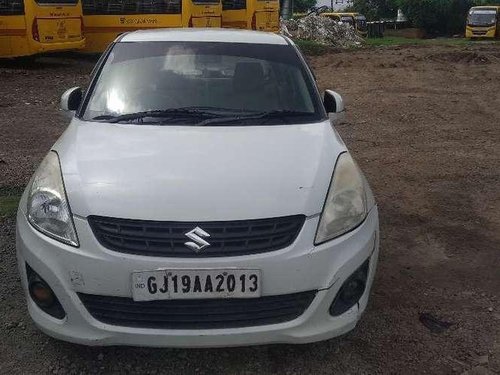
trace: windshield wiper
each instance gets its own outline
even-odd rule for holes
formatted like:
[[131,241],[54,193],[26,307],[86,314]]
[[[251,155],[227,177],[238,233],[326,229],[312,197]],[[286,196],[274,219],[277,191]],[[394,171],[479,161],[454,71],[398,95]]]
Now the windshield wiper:
[[197,126],[216,125],[233,122],[262,119],[268,120],[271,119],[276,119],[280,120],[285,123],[289,123],[289,117],[300,117],[314,115],[314,113],[308,112],[304,112],[285,110],[274,110],[276,111],[260,112],[251,114],[243,115],[239,115],[231,117],[220,117],[207,119],[200,122],[196,124]]
[[173,108],[161,110],[155,110],[143,111],[119,115],[102,115],[92,118],[92,120],[101,121],[105,121],[109,123],[114,123],[130,121],[137,120],[141,120],[148,117],[154,118],[158,118],[173,117],[177,115],[189,116],[194,115],[197,117],[202,116],[206,117],[207,115],[211,118],[221,116],[220,114],[208,111],[204,109],[193,107],[186,107],[184,108]]

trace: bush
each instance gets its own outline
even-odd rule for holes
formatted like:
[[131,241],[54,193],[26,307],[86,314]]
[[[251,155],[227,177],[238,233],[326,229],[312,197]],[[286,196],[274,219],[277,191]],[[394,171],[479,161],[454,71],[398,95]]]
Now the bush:
[[316,6],[316,0],[294,0],[293,3],[293,9],[294,13],[303,13]]
[[379,20],[383,18],[394,18],[397,13],[397,7],[394,1],[386,0],[353,0],[352,5],[346,8],[345,11],[358,12],[366,16],[368,21],[375,21]]
[[500,4],[500,0],[394,0],[396,5],[400,7],[408,18],[415,26],[424,29],[430,36],[443,35],[463,34],[468,11],[472,6],[479,5],[487,5]]
[[471,0],[399,0],[398,2],[404,13],[413,24],[417,27],[422,28],[430,35],[439,35],[452,34],[463,30],[466,12],[471,7]]
[[311,56],[319,56],[324,54],[328,52],[330,49],[329,47],[323,44],[314,41],[304,40],[300,40],[300,39],[294,41],[296,45],[297,45],[304,55]]
[[500,0],[353,0],[353,5],[349,8],[355,11],[365,14],[369,20],[377,20],[383,18],[395,18],[397,13],[397,9],[400,8],[414,26],[424,29],[430,36],[460,34],[464,32],[466,17],[470,7],[478,5],[500,5]]

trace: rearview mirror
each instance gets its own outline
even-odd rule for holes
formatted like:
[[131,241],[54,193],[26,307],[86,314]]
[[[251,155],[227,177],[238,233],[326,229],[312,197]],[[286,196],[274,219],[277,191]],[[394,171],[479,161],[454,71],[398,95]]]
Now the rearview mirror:
[[324,97],[324,102],[323,100],[324,107],[329,116],[332,121],[337,122],[340,120],[344,119],[345,115],[345,108],[343,100],[341,95],[334,91],[330,90],[325,90]]
[[83,95],[82,89],[79,87],[74,87],[67,90],[62,94],[60,104],[60,108],[71,116],[73,116],[75,111],[77,110],[80,105]]

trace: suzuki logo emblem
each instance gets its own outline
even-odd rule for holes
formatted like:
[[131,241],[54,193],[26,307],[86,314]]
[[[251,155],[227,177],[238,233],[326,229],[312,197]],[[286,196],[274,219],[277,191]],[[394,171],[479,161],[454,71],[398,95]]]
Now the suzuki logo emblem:
[[210,234],[209,234],[205,231],[199,227],[197,227],[192,230],[188,232],[185,234],[188,238],[192,240],[194,242],[185,242],[184,245],[185,245],[197,253],[199,252],[203,249],[211,245],[210,244],[210,243],[206,241],[203,237],[210,237]]

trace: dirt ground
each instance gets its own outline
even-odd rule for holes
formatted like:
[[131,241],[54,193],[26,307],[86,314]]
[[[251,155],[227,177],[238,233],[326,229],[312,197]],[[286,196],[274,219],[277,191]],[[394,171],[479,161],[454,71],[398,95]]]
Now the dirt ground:
[[[348,117],[338,130],[368,177],[379,203],[381,222],[381,257],[369,308],[356,329],[343,337],[320,343],[299,346],[279,345],[245,348],[189,350],[126,348],[87,348],[50,339],[35,328],[27,314],[15,262],[15,229],[12,214],[0,220],[0,373],[18,374],[33,373],[79,373],[286,374],[458,373],[477,374],[500,373],[500,44],[481,44],[470,46],[438,46],[368,48],[354,51],[336,52],[309,59],[322,89],[331,88],[341,93],[347,101]],[[0,194],[18,194],[41,159],[68,123],[57,111],[60,94],[68,87],[85,85],[95,60],[74,55],[40,58],[35,66],[21,67],[8,61],[0,64]],[[435,334],[420,321],[423,312],[453,325]]]

